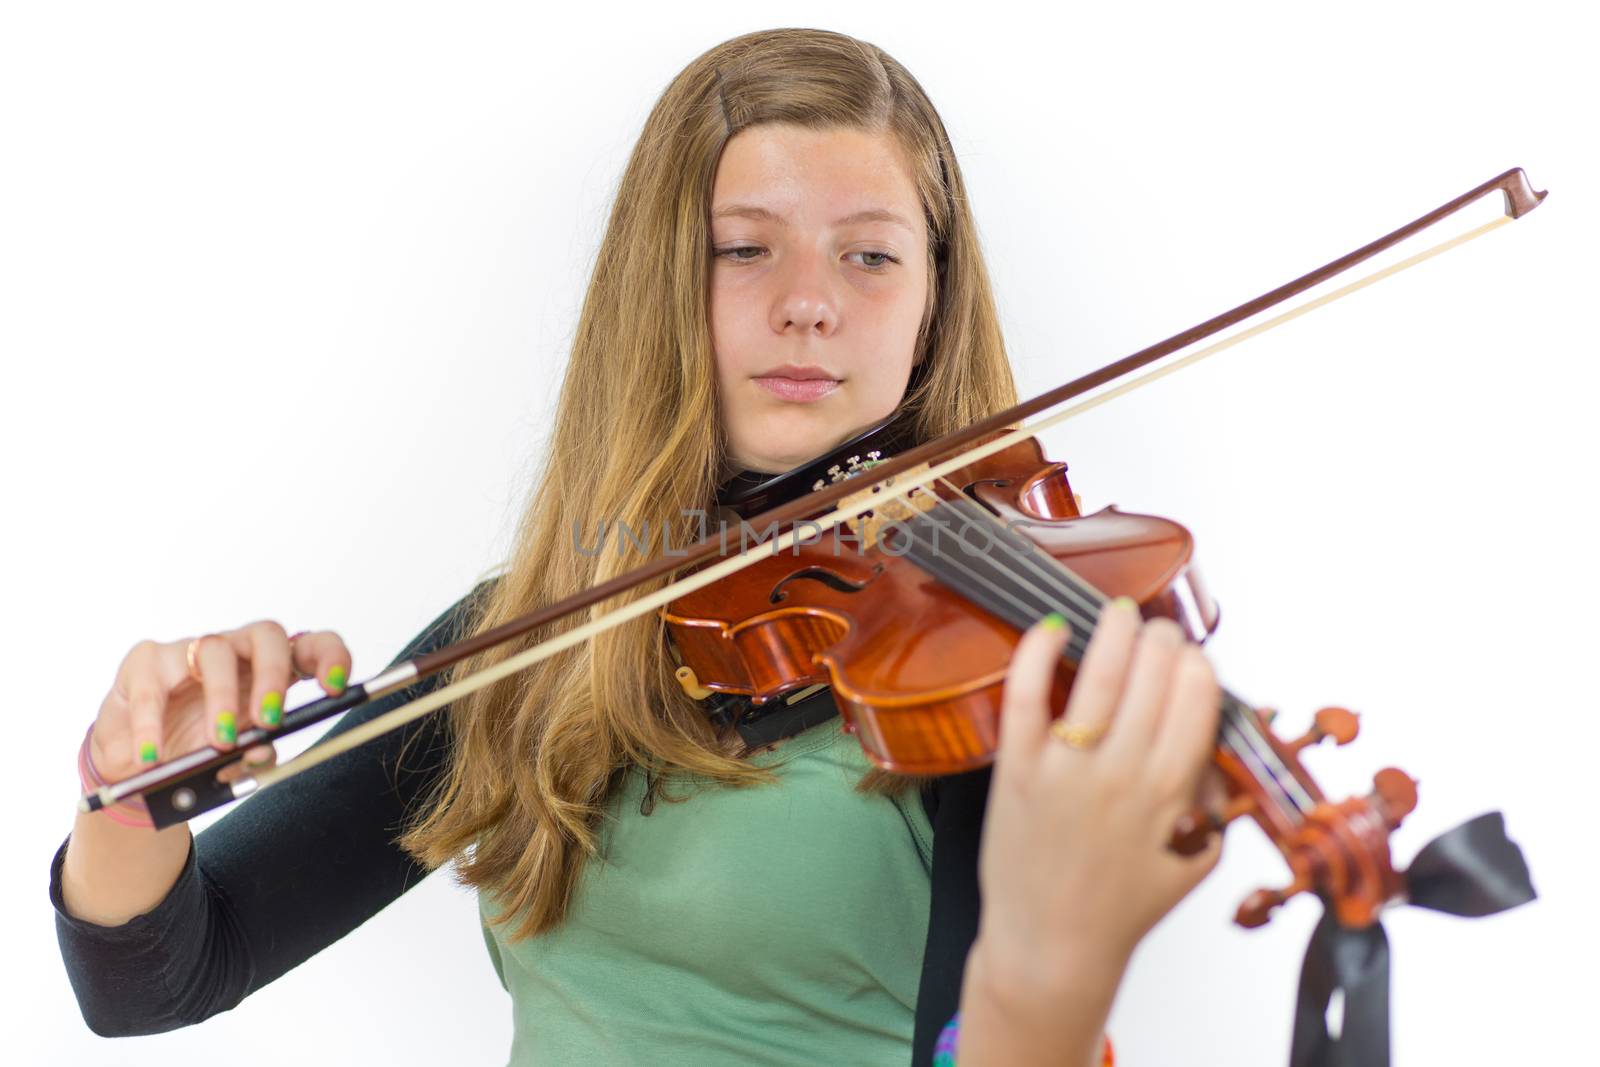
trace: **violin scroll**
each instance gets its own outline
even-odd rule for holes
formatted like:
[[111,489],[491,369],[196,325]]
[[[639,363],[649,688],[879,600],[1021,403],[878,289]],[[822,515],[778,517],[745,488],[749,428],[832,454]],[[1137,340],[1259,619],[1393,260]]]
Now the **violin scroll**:
[[[1325,798],[1298,760],[1301,751],[1327,738],[1342,746],[1357,736],[1360,717],[1344,707],[1324,707],[1317,712],[1310,730],[1288,742],[1272,734],[1268,728],[1275,715],[1270,709],[1250,709],[1238,721],[1255,723],[1261,741],[1277,754],[1294,787],[1281,793],[1262,790],[1263,775],[1246,772],[1238,747],[1232,755],[1220,753],[1218,762],[1227,776],[1230,797],[1221,810],[1195,809],[1178,819],[1167,846],[1182,856],[1202,852],[1212,836],[1243,815],[1251,815],[1278,847],[1293,875],[1286,886],[1253,891],[1239,906],[1234,920],[1248,929],[1267,924],[1274,910],[1296,895],[1310,891],[1323,897],[1346,927],[1363,927],[1373,922],[1384,905],[1404,896],[1404,873],[1394,871],[1389,854],[1388,836],[1417,805],[1417,783],[1400,769],[1387,768],[1376,773],[1370,793],[1335,803]],[[1286,796],[1299,797],[1287,804]]]
[[1304,830],[1293,842],[1278,841],[1295,875],[1290,884],[1282,889],[1257,889],[1240,904],[1234,921],[1247,929],[1262,926],[1270,920],[1271,912],[1297,894],[1313,889],[1322,895],[1343,925],[1354,928],[1371,925],[1384,905],[1404,897],[1405,873],[1395,871],[1389,858],[1388,836],[1417,804],[1416,782],[1397,768],[1387,768],[1375,774],[1373,791],[1364,797],[1351,798],[1338,805],[1322,803],[1307,818]]

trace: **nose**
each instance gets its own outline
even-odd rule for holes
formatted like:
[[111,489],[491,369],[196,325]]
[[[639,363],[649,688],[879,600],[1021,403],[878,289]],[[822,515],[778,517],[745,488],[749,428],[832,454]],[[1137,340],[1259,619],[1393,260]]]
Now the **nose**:
[[788,268],[776,273],[779,288],[772,307],[772,328],[783,335],[788,333],[830,335],[837,327],[838,311],[825,256],[814,254],[802,254],[792,258]]

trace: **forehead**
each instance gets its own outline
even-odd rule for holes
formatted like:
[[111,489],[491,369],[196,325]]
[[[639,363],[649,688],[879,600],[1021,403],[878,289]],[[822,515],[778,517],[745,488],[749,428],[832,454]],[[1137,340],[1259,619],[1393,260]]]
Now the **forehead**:
[[901,147],[891,132],[843,128],[816,130],[784,124],[764,124],[739,132],[724,147],[713,184],[712,219],[734,214],[790,225],[834,226],[847,217],[877,212],[897,214],[913,229],[921,230],[922,210],[913,175]]

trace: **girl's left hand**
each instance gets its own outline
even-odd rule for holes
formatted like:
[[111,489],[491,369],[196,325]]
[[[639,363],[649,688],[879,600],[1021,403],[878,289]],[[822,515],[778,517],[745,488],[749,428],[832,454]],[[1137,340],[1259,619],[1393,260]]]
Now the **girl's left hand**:
[[1079,667],[1062,717],[1100,739],[1075,746],[1051,734],[1050,688],[1072,630],[1042,622],[1029,630],[1018,645],[1005,681],[997,756],[989,794],[979,867],[982,907],[979,936],[973,952],[1012,996],[1036,996],[1041,1005],[1104,985],[1106,1008],[1134,947],[1157,922],[1213,868],[1220,855],[1220,834],[1198,856],[1182,857],[1166,847],[1175,823],[1201,799],[1218,728],[1220,689],[1206,656],[1169,619],[1142,620],[1133,601],[1120,598],[1105,607]]

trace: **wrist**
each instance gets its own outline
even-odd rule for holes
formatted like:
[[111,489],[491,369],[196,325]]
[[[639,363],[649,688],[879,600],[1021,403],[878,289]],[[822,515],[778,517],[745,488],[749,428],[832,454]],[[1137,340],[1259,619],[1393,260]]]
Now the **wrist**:
[[996,929],[980,921],[979,931],[967,959],[968,976],[975,974],[992,991],[1019,1005],[1060,1003],[1064,999],[1110,1002],[1129,965],[1134,948],[1100,937],[1071,938]]
[[1114,954],[1063,953],[1058,957],[1040,952],[1037,941],[1030,951],[1011,951],[992,941],[986,943],[981,932],[967,959],[960,1008],[960,1051],[955,1061],[963,1067],[1046,1065],[1072,1064],[1099,1067],[1107,1044],[1104,1034],[1112,1003],[1128,962]]

